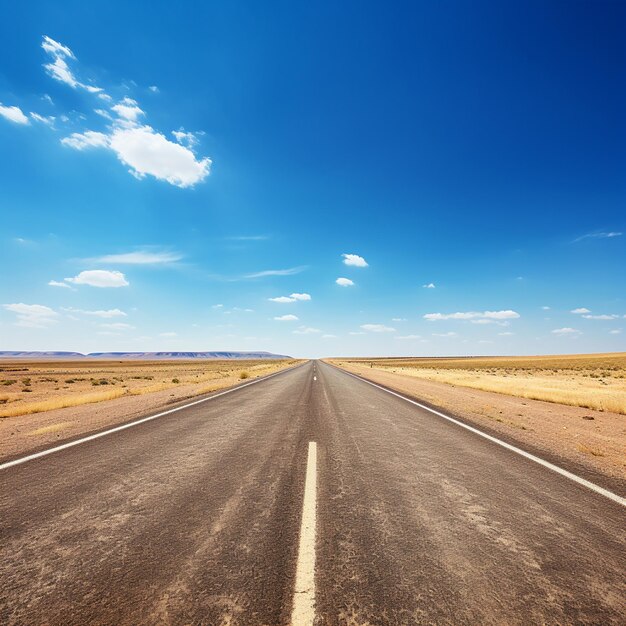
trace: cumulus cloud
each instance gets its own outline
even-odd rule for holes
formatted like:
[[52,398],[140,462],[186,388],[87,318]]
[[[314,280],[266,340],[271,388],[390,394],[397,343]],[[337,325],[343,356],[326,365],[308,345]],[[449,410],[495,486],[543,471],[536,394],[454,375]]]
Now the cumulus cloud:
[[592,312],[588,309],[584,307],[579,307],[581,308],[576,308],[570,311],[570,313],[575,314],[588,314]]
[[129,172],[139,179],[143,178],[148,175],[182,188],[190,187],[203,180],[209,175],[212,161],[207,157],[198,160],[195,155],[189,148],[168,140],[165,136],[147,125],[145,126],[121,126],[115,127],[109,141],[109,146],[117,155],[119,160],[129,167]]
[[311,301],[311,296],[307,293],[293,293],[288,296],[281,296],[267,299],[270,301],[280,303],[290,303],[298,301]]
[[565,327],[556,329],[550,331],[554,334],[562,336],[567,335],[572,335],[581,334],[581,331],[578,330],[573,328],[568,327]]
[[368,267],[368,264],[363,257],[355,254],[349,254],[346,253],[342,254],[343,259],[343,263],[348,266],[361,267]]
[[60,140],[62,144],[77,150],[82,150],[95,147],[109,147],[109,137],[103,133],[95,131],[87,131],[83,133],[73,133],[69,136]]
[[395,328],[387,326],[383,324],[364,324],[359,327],[365,331],[372,332],[381,333],[396,332]]
[[62,288],[72,289],[70,285],[64,282],[57,281],[53,280],[50,280],[47,284],[50,286]]
[[321,330],[316,328],[304,326],[300,326],[300,327],[292,332],[295,334],[314,334],[321,333]]
[[[197,135],[178,131],[177,141],[170,141],[165,135],[146,124],[139,122],[146,114],[135,99],[126,97],[111,106],[111,97],[99,87],[78,81],[67,62],[76,59],[70,48],[44,35],[42,47],[52,60],[44,66],[52,77],[74,88],[82,88],[107,103],[109,110],[102,108],[95,109],[97,114],[112,121],[106,132],[90,130],[75,132],[61,140],[64,145],[79,150],[94,147],[105,148],[113,151],[121,162],[128,167],[130,173],[138,179],[150,176],[182,188],[190,187],[204,180],[210,173],[211,161],[208,157],[198,158],[191,148],[197,143]],[[19,112],[26,122],[14,111],[6,111],[18,122],[27,123],[27,117]]]
[[3,308],[11,312],[16,314],[16,321],[14,325],[29,328],[46,328],[57,322],[58,313],[48,306],[36,304],[14,303],[12,304],[4,304]]
[[475,320],[479,319],[492,320],[502,320],[515,319],[521,317],[518,313],[512,310],[502,310],[498,311],[489,311],[479,312],[475,311],[463,312],[457,312],[448,314],[438,313],[430,313],[423,316],[427,321],[454,320]]
[[183,255],[177,252],[165,251],[153,251],[146,249],[131,252],[116,254],[110,254],[90,259],[92,262],[99,263],[125,264],[134,265],[158,265],[174,263],[182,259]]
[[336,284],[343,287],[354,286],[355,283],[351,280],[347,278],[343,277],[340,277],[335,280]]
[[11,122],[23,125],[27,125],[29,122],[28,118],[18,106],[6,106],[0,103],[0,115]]
[[288,314],[287,315],[277,316],[273,318],[274,320],[279,321],[298,321],[299,319],[296,315]]
[[122,119],[132,122],[136,122],[140,116],[145,115],[145,112],[139,107],[137,102],[131,98],[125,96],[121,101],[111,107],[111,110],[115,112]]
[[123,273],[118,271],[102,270],[87,270],[79,273],[77,276],[63,279],[67,282],[80,285],[87,285],[102,288],[111,288],[124,287],[129,285]]
[[422,285],[422,287],[428,289],[432,289],[436,288],[436,286],[433,282]]

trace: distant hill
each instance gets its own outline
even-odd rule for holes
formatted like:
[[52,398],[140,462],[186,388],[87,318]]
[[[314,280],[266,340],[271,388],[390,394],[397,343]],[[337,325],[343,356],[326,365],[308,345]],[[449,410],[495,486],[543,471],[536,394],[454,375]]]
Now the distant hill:
[[0,358],[28,358],[85,359],[91,358],[98,359],[131,359],[142,360],[195,359],[284,359],[292,357],[275,354],[263,351],[255,352],[222,351],[202,352],[98,352],[83,354],[78,352],[56,351],[0,351]]

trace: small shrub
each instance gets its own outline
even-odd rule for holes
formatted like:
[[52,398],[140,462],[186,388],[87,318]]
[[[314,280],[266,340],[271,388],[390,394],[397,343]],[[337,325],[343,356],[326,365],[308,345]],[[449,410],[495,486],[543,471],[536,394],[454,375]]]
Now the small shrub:
[[250,374],[246,371],[242,371],[239,376],[240,379],[242,380],[246,379],[250,377]]
[[177,384],[181,382],[180,381],[178,378],[173,378],[172,380],[172,384],[173,383]]

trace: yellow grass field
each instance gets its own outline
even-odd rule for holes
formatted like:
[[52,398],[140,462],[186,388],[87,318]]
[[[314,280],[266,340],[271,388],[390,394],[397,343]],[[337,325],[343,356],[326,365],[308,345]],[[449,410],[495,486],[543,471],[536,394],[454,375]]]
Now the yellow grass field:
[[555,356],[442,358],[384,358],[362,359],[332,359],[338,365],[349,364],[391,372],[413,377],[521,397],[626,414],[626,353],[607,353],[603,354]]
[[266,375],[294,364],[296,360],[217,360],[173,361],[64,361],[1,360],[0,365],[0,419],[115,399],[123,396],[147,394],[184,385],[192,385],[190,395],[202,394],[233,385],[242,380]]

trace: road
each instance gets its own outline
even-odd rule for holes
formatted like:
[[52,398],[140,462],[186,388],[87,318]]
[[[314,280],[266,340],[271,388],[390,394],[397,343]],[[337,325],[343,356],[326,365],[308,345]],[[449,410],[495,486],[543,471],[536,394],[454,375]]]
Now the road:
[[305,623],[325,624],[625,624],[625,507],[575,482],[448,421],[321,362],[311,362],[236,391],[106,436],[0,470],[0,624],[271,624]]

